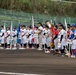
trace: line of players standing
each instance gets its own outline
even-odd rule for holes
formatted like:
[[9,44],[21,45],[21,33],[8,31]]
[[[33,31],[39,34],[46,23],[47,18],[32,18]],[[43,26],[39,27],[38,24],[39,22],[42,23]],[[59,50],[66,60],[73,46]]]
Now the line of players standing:
[[[0,48],[3,49],[5,47],[6,49],[10,49],[10,42],[11,38],[13,41],[12,43],[13,47],[12,49],[17,49],[17,42],[18,36],[20,37],[19,39],[21,40],[19,44],[20,44],[20,45],[19,49],[23,49],[27,48],[28,45],[29,49],[31,49],[35,48],[39,50],[45,50],[45,53],[50,53],[51,48],[52,50],[52,45],[50,44],[54,43],[54,49],[57,53],[60,48],[60,53],[63,55],[65,53],[65,49],[67,45],[68,47],[68,41],[66,40],[72,41],[70,42],[74,45],[71,46],[74,51],[76,49],[75,44],[76,46],[75,40],[76,42],[75,38],[76,40],[76,26],[74,23],[72,26],[68,25],[68,31],[66,31],[63,25],[62,24],[62,23],[57,24],[59,25],[51,25],[48,20],[45,25],[41,26],[43,25],[39,22],[38,24],[38,28],[36,25],[33,29],[32,26],[28,26],[26,29],[25,25],[20,25],[20,34],[21,35],[17,35],[17,29],[15,28],[14,27],[12,32],[10,31],[10,27],[7,27],[6,31],[5,33],[4,26],[1,26],[0,38],[1,46]],[[12,38],[11,37],[12,35]]]

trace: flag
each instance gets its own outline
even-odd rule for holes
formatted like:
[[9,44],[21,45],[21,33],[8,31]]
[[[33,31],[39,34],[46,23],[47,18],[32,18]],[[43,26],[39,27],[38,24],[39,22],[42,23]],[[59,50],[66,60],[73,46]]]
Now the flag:
[[56,20],[54,18],[54,25],[56,25]]
[[20,24],[17,29],[17,43],[19,43],[20,45],[21,41],[20,30]]
[[17,29],[17,32],[19,35],[20,31],[20,24]]
[[17,30],[18,35],[20,32],[20,21],[19,19],[19,24]]
[[64,19],[66,30],[67,32],[68,30],[66,19]]

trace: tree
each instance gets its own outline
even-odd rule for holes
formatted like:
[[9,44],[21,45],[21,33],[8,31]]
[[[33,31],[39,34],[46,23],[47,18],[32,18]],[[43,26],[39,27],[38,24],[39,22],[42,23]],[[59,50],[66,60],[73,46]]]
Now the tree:
[[[66,3],[62,2],[60,5],[60,2],[54,2],[50,0],[0,0],[0,8],[13,10],[18,11],[28,12],[35,13],[45,14],[50,15],[52,15],[61,16],[59,15],[64,16],[71,16],[75,17],[76,15],[76,4],[74,3]],[[76,3],[76,0],[63,0],[66,1],[75,1]]]

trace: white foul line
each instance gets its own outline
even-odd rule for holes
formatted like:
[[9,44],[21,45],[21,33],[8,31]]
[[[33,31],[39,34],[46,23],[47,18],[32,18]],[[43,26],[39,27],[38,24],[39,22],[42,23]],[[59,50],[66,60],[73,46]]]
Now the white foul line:
[[8,72],[0,72],[0,74],[11,75],[40,75],[38,74],[32,74],[20,73]]

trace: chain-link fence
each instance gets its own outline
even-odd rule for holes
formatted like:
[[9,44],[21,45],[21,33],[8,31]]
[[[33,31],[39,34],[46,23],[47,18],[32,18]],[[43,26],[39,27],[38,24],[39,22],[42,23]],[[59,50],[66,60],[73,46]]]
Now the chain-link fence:
[[56,23],[62,22],[64,25],[64,19],[66,19],[67,23],[71,23],[69,24],[74,23],[76,23],[76,18],[68,17],[62,17],[54,16],[46,15],[38,14],[26,13],[22,12],[18,12],[11,10],[0,9],[0,25],[4,25],[2,24],[7,23],[5,24],[9,26],[11,23],[12,21],[13,25],[13,26],[17,26],[18,24],[22,24],[27,25],[25,26],[31,25],[31,17],[33,16],[35,21],[35,25],[37,25],[38,22],[42,22],[44,24],[46,20],[48,20],[53,23],[54,19],[56,20]]

